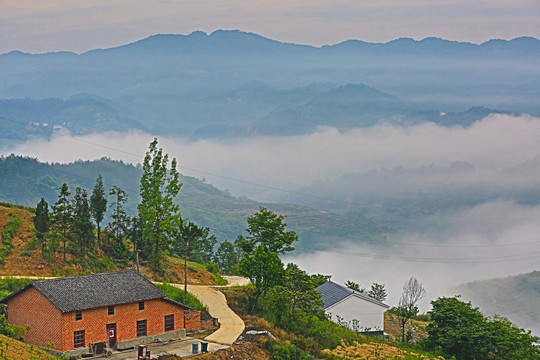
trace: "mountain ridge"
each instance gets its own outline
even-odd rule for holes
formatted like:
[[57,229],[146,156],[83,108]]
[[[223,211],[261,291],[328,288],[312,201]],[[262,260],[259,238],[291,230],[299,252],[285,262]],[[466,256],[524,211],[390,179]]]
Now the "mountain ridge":
[[318,46],[289,42],[278,41],[255,33],[238,30],[226,30],[220,29],[208,34],[204,31],[196,30],[188,34],[177,34],[171,33],[167,34],[157,33],[138,40],[121,45],[107,48],[98,48],[79,53],[68,51],[60,51],[41,53],[33,53],[14,50],[1,54],[0,56],[58,56],[71,55],[83,56],[105,51],[126,49],[140,46],[144,48],[151,44],[157,49],[166,49],[170,51],[169,47],[173,45],[177,46],[181,45],[192,44],[196,41],[203,41],[214,46],[221,41],[229,41],[228,47],[231,41],[248,41],[252,44],[258,43],[267,45],[266,47],[256,46],[251,50],[263,50],[283,46],[291,48],[314,49],[342,49],[346,48],[359,50],[369,48],[387,48],[401,49],[418,50],[435,45],[439,48],[444,44],[447,48],[492,49],[517,51],[523,46],[534,47],[540,52],[540,40],[530,36],[520,36],[509,40],[503,39],[490,39],[481,43],[475,43],[464,41],[457,41],[431,36],[418,40],[408,37],[402,37],[384,42],[370,42],[357,39],[349,39],[333,44]]

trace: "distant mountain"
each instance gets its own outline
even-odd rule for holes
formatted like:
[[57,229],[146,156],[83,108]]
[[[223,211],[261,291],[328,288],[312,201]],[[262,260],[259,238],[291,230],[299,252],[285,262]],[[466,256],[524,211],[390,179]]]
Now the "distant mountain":
[[[387,229],[365,218],[357,217],[349,218],[307,207],[290,204],[268,203],[259,203],[243,198],[237,198],[202,181],[192,177],[182,176],[180,180],[183,184],[178,200],[183,217],[191,219],[200,225],[210,227],[217,238],[233,240],[247,228],[246,218],[257,211],[261,205],[273,211],[287,216],[286,221],[290,229],[297,231],[300,237],[300,243],[296,246],[299,251],[325,249],[338,243],[347,241],[372,242],[382,238]],[[136,212],[136,206],[139,201],[139,180],[143,170],[139,167],[104,158],[95,161],[77,162],[69,164],[49,164],[40,162],[35,159],[12,156],[0,157],[0,201],[30,206],[36,206],[42,196],[51,204],[56,203],[59,186],[65,181],[72,191],[77,185],[91,192],[98,174],[102,175],[106,189],[118,186],[128,193],[127,211],[133,216]]]
[[[432,121],[446,125],[468,123],[461,118],[448,122],[451,117],[442,118],[437,114],[460,114],[471,108],[540,115],[540,105],[537,100],[540,92],[540,41],[533,38],[519,38],[512,40],[492,40],[480,45],[429,38],[418,41],[404,38],[380,44],[353,40],[330,46],[317,47],[284,43],[250,33],[220,30],[210,34],[197,32],[187,35],[158,34],[120,47],[93,50],[79,55],[66,52],[33,55],[14,51],[0,56],[0,100],[34,99],[40,101],[53,98],[67,101],[76,94],[91,94],[113,106],[113,110],[128,109],[106,116],[131,120],[117,125],[121,131],[126,126],[146,129],[155,134],[179,135],[191,138],[225,136],[233,137],[272,134],[289,135],[309,132],[318,125],[346,128],[353,126],[364,126],[392,119],[405,124]],[[103,131],[99,123],[79,114],[81,128]]]
[[[540,205],[540,194],[538,183],[540,176],[540,157],[514,167],[502,170],[494,176],[485,177],[471,162],[455,162],[448,166],[438,166],[434,165],[409,168],[399,166],[391,168],[381,168],[359,173],[352,173],[329,179],[321,179],[298,189],[294,193],[284,194],[278,199],[283,202],[290,202],[316,208],[349,217],[361,214],[377,223],[397,231],[420,231],[433,230],[446,226],[435,221],[425,222],[426,217],[449,214],[500,200],[513,201],[521,205],[536,206]],[[318,196],[307,196],[303,194],[312,194]]]
[[118,131],[125,131],[130,129],[147,130],[142,124],[126,116],[127,110],[122,110],[120,106],[110,101],[86,94],[79,94],[66,100],[55,98],[50,98],[42,100],[25,99],[18,99],[0,100],[0,132],[3,141],[16,140],[26,140],[30,137],[49,137],[54,130],[67,129],[72,135],[82,135],[95,132]]
[[480,307],[482,311],[489,315],[497,314],[508,317],[512,321],[517,323],[522,327],[532,329],[535,335],[540,335],[540,271],[533,271],[535,272],[502,278],[492,279],[472,282],[461,285],[455,289],[467,300],[472,302],[473,306]]

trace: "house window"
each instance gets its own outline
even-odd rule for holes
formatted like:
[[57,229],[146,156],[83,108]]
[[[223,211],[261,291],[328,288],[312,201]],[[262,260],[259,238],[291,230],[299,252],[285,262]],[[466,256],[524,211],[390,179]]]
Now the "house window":
[[145,320],[140,320],[138,321],[137,322],[137,337],[146,336],[147,334],[147,321]]
[[143,310],[145,309],[145,305],[144,301],[140,301],[142,302],[139,302],[138,310],[139,308],[139,310]]
[[166,315],[164,318],[164,331],[166,332],[175,330],[174,329],[174,315]]
[[85,345],[85,330],[81,330],[79,331],[75,331],[74,334],[74,348],[78,348],[86,346]]
[[75,320],[77,321],[82,320],[82,312],[81,310],[77,310],[76,312],[75,310]]
[[114,315],[115,312],[114,307],[115,306],[108,306],[108,315]]

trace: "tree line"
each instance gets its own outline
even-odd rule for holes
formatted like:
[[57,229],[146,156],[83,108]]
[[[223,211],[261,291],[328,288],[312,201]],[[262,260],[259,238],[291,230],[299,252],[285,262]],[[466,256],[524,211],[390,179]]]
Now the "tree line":
[[[37,238],[43,258],[50,260],[59,253],[64,263],[68,261],[67,253],[82,264],[92,263],[99,255],[118,260],[134,260],[138,254],[142,261],[146,261],[153,270],[162,273],[164,269],[164,260],[167,255],[185,256],[196,262],[205,263],[218,262],[229,269],[232,265],[227,256],[219,255],[213,251],[217,241],[208,228],[201,227],[188,219],[182,218],[179,207],[174,201],[180,190],[182,185],[179,181],[176,159],[169,160],[169,155],[159,148],[157,138],[151,142],[143,162],[143,173],[140,179],[140,191],[141,199],[136,216],[129,216],[125,210],[128,197],[127,192],[115,185],[107,191],[104,186],[102,175],[98,175],[92,193],[78,186],[73,193],[65,182],[59,188],[57,200],[52,206],[43,198],[38,202],[33,220]],[[227,242],[218,247],[221,252],[231,250],[231,244]]]

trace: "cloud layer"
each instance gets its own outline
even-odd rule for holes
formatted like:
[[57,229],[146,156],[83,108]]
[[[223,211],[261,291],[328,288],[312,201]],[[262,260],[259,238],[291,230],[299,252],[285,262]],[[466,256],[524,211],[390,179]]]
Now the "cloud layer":
[[[404,127],[385,125],[342,132],[332,128],[320,128],[314,134],[292,137],[260,137],[223,141],[204,140],[193,142],[182,139],[160,138],[160,144],[166,152],[178,159],[181,173],[198,177],[238,195],[256,196],[263,199],[283,193],[278,188],[293,190],[323,178],[340,178],[343,174],[360,173],[375,169],[396,167],[415,168],[433,165],[440,168],[449,167],[456,161],[474,165],[474,171],[447,175],[443,173],[432,179],[442,186],[451,185],[460,181],[482,183],[504,183],[517,186],[538,184],[540,180],[540,119],[528,116],[491,115],[470,127],[443,127],[432,124]],[[540,206],[518,204],[512,201],[499,199],[485,204],[462,208],[422,219],[422,230],[391,235],[389,240],[376,245],[347,244],[333,250],[288,258],[310,272],[331,274],[336,281],[354,280],[367,287],[373,282],[385,283],[389,293],[388,304],[396,305],[404,282],[411,276],[417,277],[427,289],[429,299],[444,295],[454,295],[450,289],[455,285],[472,280],[505,276],[537,270],[540,243],[537,235],[540,231]],[[29,142],[8,151],[50,162],[69,162],[80,159],[89,160],[105,156],[131,163],[141,162],[152,135],[133,132],[100,134],[74,138],[66,134],[56,134],[51,141]],[[429,300],[421,303],[422,312],[429,309]],[[512,173],[503,170],[513,168]]]
[[[397,166],[412,168],[431,165],[448,166],[457,161],[475,164],[474,178],[496,181],[502,169],[516,166],[540,156],[540,119],[527,116],[491,115],[469,128],[455,127],[444,127],[429,123],[407,128],[385,125],[340,132],[333,128],[321,128],[313,134],[291,137],[261,137],[224,141],[204,140],[193,142],[182,139],[160,138],[160,144],[164,150],[177,158],[182,173],[200,178],[206,178],[210,183],[229,190],[234,194],[261,197],[280,193],[270,188],[278,188],[292,190],[320,179],[338,178],[345,174],[356,173],[385,167],[390,168]],[[50,142],[29,142],[12,149],[14,153],[28,155],[49,162],[65,162],[96,159],[104,156],[132,163],[141,162],[152,135],[134,132],[100,134],[78,137],[57,134]],[[533,173],[529,176],[536,180],[538,174]],[[255,186],[248,183],[260,184],[268,187]]]

